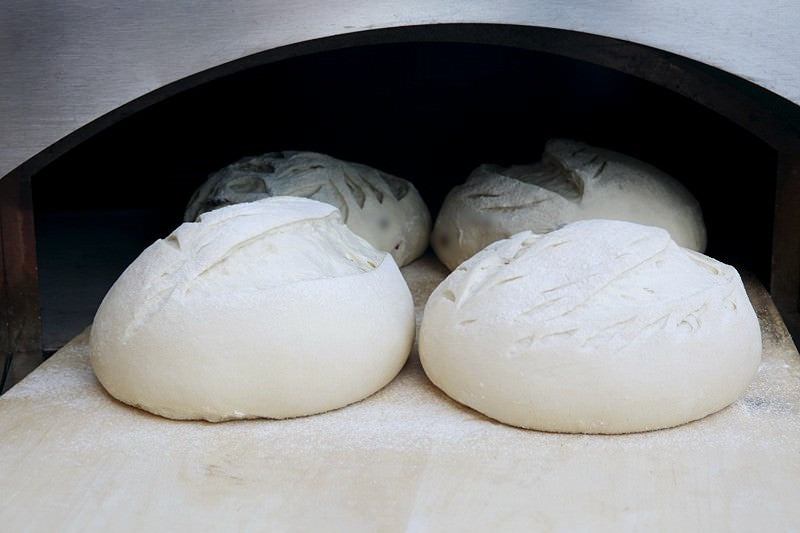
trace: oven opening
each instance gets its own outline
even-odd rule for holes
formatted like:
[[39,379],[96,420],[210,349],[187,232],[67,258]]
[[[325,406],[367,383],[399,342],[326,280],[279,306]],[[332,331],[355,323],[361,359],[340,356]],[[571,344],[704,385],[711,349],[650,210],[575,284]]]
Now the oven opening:
[[557,137],[574,139],[627,154],[658,167],[683,183],[701,203],[708,234],[707,254],[732,265],[770,287],[776,160],[775,150],[738,125],[678,93],[614,69],[551,53],[501,45],[451,42],[404,42],[350,46],[254,66],[182,91],[116,122],[49,164],[32,178],[42,313],[43,349],[53,352],[91,323],[95,309],[114,280],[142,249],[179,225],[191,193],[214,171],[242,157],[283,150],[310,150],[369,165],[414,182],[435,217],[446,193],[481,163],[531,163],[539,160],[546,140]]

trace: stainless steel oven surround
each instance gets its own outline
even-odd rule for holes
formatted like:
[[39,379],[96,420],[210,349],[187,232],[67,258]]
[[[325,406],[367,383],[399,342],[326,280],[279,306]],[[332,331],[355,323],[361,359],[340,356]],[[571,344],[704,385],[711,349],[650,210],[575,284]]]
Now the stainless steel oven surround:
[[[719,69],[668,51],[592,33],[527,24],[455,22],[437,22],[432,24],[412,24],[388,27],[366,24],[330,35],[262,49],[219,65],[213,65],[149,91],[84,123],[67,121],[67,134],[37,153],[29,153],[36,142],[21,148],[3,160],[15,166],[0,181],[2,247],[3,251],[3,306],[5,326],[0,335],[8,367],[19,367],[16,372],[22,374],[37,364],[41,354],[38,314],[38,294],[32,204],[30,185],[39,173],[58,158],[127,117],[205,83],[261,66],[332,51],[371,46],[411,43],[461,43],[519,49],[577,60],[630,75],[676,93],[722,116],[759,139],[775,153],[774,182],[774,208],[771,234],[762,237],[771,241],[769,288],[783,318],[796,338],[800,331],[800,218],[800,109],[797,103],[765,88],[775,88],[768,83],[757,84]],[[46,121],[40,110],[32,109],[28,117],[32,121]],[[7,105],[2,114],[10,114]]]

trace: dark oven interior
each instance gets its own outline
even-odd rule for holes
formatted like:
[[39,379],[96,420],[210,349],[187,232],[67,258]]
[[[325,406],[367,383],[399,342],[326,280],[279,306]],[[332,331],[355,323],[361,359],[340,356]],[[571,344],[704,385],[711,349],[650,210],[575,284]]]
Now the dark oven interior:
[[112,282],[140,250],[178,225],[189,197],[208,174],[243,156],[279,150],[311,150],[366,164],[413,181],[435,216],[445,194],[480,163],[520,163],[538,161],[547,138],[566,137],[626,153],[652,164],[676,177],[700,200],[709,236],[706,253],[753,275],[769,288],[776,165],[776,151],[746,130],[678,93],[611,68],[553,54],[508,46],[446,42],[409,42],[353,46],[257,65],[180,92],[123,119],[77,146],[36,174],[32,179],[45,350],[54,351],[91,322],[95,308]]

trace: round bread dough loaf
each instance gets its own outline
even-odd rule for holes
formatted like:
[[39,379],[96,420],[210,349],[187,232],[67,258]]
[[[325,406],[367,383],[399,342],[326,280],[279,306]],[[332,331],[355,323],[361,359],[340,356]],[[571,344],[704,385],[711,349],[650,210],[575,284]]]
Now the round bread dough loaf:
[[428,246],[431,223],[430,213],[415,187],[410,182],[364,165],[342,161],[319,153],[285,151],[244,158],[210,175],[209,179],[193,194],[185,213],[185,221],[194,221],[200,214],[222,206],[276,196],[293,196],[306,197],[333,205],[341,211],[345,223],[354,232],[380,250],[389,251],[399,266],[409,263],[421,255]]
[[219,209],[201,216],[197,223],[184,223],[170,235],[146,248],[113,285],[97,311],[90,338],[90,361],[99,380],[111,395],[124,402],[169,418],[217,421],[255,417],[288,418],[331,410],[367,397],[392,380],[407,359],[414,337],[414,312],[410,291],[390,255],[374,248],[343,225],[338,210],[327,204],[295,197],[277,197]]
[[528,229],[538,234],[548,233],[572,221],[603,218],[628,221],[665,228],[679,245],[702,252],[706,244],[706,232],[698,202],[679,182],[652,166],[625,155],[569,140],[555,139],[547,142],[541,161],[535,164],[506,167],[495,165],[482,165],[471,174],[466,183],[451,190],[445,199],[437,218],[431,238],[432,247],[441,261],[452,270],[463,261],[492,242]]
[[663,229],[619,221],[592,220],[575,222],[543,236],[527,231],[494,243],[457,267],[432,293],[425,308],[419,338],[420,361],[431,381],[454,399],[506,424],[545,431],[579,433],[628,433],[670,427],[703,417],[730,404],[743,392],[757,371],[761,352],[760,326],[735,268],[675,244]]

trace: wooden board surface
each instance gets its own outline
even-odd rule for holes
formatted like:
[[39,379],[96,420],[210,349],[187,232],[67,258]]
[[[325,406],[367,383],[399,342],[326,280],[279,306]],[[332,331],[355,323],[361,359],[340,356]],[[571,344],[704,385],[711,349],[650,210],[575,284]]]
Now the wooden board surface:
[[[217,424],[169,421],[121,404],[108,396],[97,382],[87,361],[87,333],[80,335],[0,399],[0,513],[5,531],[345,530],[349,531],[564,530],[772,531],[800,529],[800,359],[767,293],[756,283],[747,283],[762,324],[764,358],[757,377],[740,400],[717,414],[677,428],[633,435],[605,436],[551,434],[507,427],[453,402],[427,381],[415,353],[396,380],[367,400],[330,413],[285,421],[257,420]],[[421,306],[444,272],[436,262],[427,257],[403,269]]]

